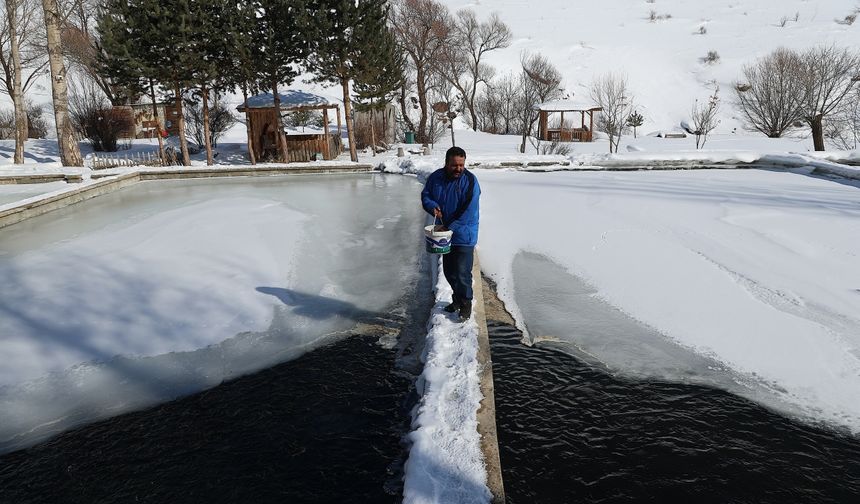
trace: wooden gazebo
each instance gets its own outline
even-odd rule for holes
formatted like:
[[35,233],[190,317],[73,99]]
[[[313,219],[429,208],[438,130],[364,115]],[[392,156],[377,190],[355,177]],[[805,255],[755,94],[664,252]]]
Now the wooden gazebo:
[[[326,98],[306,92],[294,90],[287,90],[279,94],[280,100],[280,111],[276,111],[272,92],[248,97],[249,145],[258,160],[266,160],[278,157],[278,140],[277,135],[278,115],[292,112],[321,110],[323,117],[323,131],[318,133],[300,134],[290,133],[286,134],[288,162],[296,162],[323,159],[327,160],[334,159],[343,151],[341,136],[342,127],[339,104],[329,102]],[[329,126],[329,110],[334,110],[337,124],[337,132],[331,132]],[[245,114],[245,107],[243,103],[236,108],[241,113]]]
[[[574,142],[591,142],[593,139],[594,113],[602,111],[602,108],[591,103],[573,100],[556,100],[537,105],[533,108],[539,111],[539,139],[549,141]],[[566,112],[569,118],[573,118],[573,125],[577,116],[580,118],[580,127],[568,126],[565,122]],[[551,123],[551,119],[555,120],[558,113],[561,117]],[[586,115],[588,119],[586,124]]]

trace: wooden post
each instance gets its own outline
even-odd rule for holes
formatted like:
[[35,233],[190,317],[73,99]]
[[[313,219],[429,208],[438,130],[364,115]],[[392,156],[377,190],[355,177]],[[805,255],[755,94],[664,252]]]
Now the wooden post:
[[323,109],[324,135],[324,151],[325,159],[328,160],[332,159],[329,139],[330,135],[328,126],[329,124],[328,107]]
[[589,111],[590,123],[588,135],[588,140],[590,143],[593,139],[593,115],[594,111]]
[[561,111],[561,119],[559,135],[559,141],[564,141],[564,124],[565,126],[564,119],[564,111]]
[[540,137],[541,140],[548,140],[548,113],[545,111],[539,111],[539,115]]

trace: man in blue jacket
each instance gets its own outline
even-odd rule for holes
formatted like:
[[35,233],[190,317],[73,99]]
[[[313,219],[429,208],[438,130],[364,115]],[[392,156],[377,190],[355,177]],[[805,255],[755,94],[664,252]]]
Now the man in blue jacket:
[[474,250],[478,236],[480,187],[474,174],[465,169],[466,152],[460,147],[452,147],[446,152],[445,167],[435,171],[428,177],[421,195],[423,209],[441,220],[444,226],[453,231],[451,251],[443,256],[443,269],[445,277],[453,291],[452,303],[444,308],[451,313],[459,311],[459,318],[464,321],[471,317],[473,292],[472,285],[472,270]]

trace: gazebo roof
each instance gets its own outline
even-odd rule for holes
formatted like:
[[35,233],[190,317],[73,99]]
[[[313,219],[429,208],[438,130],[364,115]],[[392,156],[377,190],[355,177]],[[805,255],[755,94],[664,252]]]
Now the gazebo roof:
[[[287,90],[279,94],[280,100],[280,109],[287,110],[302,108],[326,108],[339,106],[339,103],[333,102],[322,96],[303,91],[295,90]],[[274,99],[272,93],[263,93],[254,96],[248,97],[248,108],[252,109],[265,108],[270,108],[274,106]],[[245,108],[243,103],[236,107],[239,112],[244,112]]]
[[589,111],[599,111],[603,109],[591,101],[578,99],[564,99],[560,100],[557,100],[545,102],[534,106],[533,109],[548,112],[566,112]]

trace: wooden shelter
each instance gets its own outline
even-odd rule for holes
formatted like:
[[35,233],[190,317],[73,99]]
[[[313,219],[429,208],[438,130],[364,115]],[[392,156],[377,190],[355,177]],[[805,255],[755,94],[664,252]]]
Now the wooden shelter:
[[[537,105],[533,108],[539,111],[539,140],[569,142],[589,142],[593,141],[594,113],[602,111],[602,108],[591,103],[571,100],[556,100]],[[580,127],[574,126],[576,118],[580,118]],[[573,121],[569,126],[565,119],[565,114],[568,114],[568,119]],[[560,117],[556,117],[560,113]]]
[[[339,104],[331,103],[323,97],[302,91],[288,90],[280,94],[280,111],[276,110],[272,93],[265,93],[248,98],[248,115],[250,135],[248,140],[257,160],[263,161],[278,158],[278,140],[277,136],[278,114],[284,115],[292,112],[307,111],[322,111],[324,128],[319,132],[298,134],[290,132],[286,134],[288,162],[334,159],[343,152],[341,137],[342,127]],[[336,132],[332,132],[329,127],[330,118],[329,111],[333,109],[336,118],[337,126]],[[236,108],[241,113],[245,114],[245,107],[243,103]]]
[[150,102],[144,100],[128,105],[122,105],[111,107],[114,113],[129,116],[131,125],[129,130],[121,132],[120,138],[154,138],[161,131],[167,131],[170,136],[178,136],[178,112],[173,101],[156,103],[158,119],[153,116],[153,107]]

